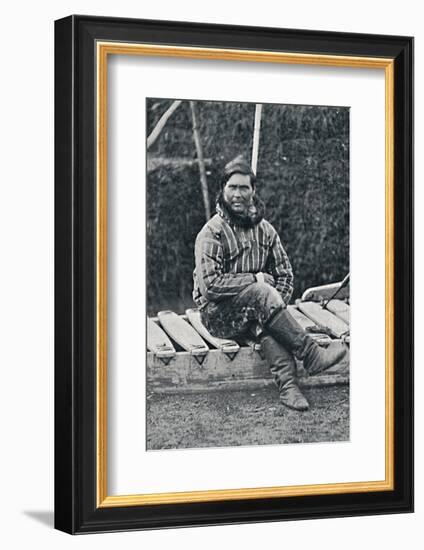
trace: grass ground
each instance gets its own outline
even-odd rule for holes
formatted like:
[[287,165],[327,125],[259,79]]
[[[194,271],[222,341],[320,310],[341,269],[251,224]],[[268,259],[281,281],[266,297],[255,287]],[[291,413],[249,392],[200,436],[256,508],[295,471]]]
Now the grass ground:
[[349,386],[337,386],[332,387],[303,390],[310,404],[310,409],[305,412],[293,411],[279,404],[277,390],[272,387],[254,391],[223,391],[210,393],[178,395],[149,395],[147,402],[147,450],[164,449],[237,446],[340,441],[349,440]]

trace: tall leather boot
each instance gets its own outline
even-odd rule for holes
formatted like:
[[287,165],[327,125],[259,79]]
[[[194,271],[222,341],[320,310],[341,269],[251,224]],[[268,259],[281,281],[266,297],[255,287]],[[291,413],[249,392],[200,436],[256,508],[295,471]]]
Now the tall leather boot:
[[299,359],[303,361],[304,366],[309,375],[317,374],[329,368],[337,363],[347,355],[348,351],[346,345],[339,342],[332,342],[325,348],[318,345],[313,339],[299,324],[288,311],[286,308],[282,308],[267,323],[266,328],[276,339]]
[[304,411],[308,409],[309,405],[306,399],[301,392],[295,380],[295,362],[292,354],[285,349],[274,337],[269,334],[264,334],[260,341],[262,350],[272,373],[279,392],[281,403],[292,409],[300,411]]

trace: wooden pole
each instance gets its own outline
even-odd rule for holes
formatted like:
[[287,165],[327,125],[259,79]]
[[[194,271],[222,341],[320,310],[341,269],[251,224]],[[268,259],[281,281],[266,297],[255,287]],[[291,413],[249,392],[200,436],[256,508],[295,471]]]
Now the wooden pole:
[[201,184],[206,218],[206,220],[209,220],[211,216],[208,188],[206,172],[205,165],[201,143],[200,136],[198,129],[195,101],[190,101],[190,106],[192,118],[193,130],[193,135],[196,148],[197,157],[199,168]]
[[175,100],[162,116],[157,123],[155,127],[147,139],[147,150],[154,144],[169,119],[182,102],[181,100]]
[[262,104],[256,104],[255,108],[254,131],[253,136],[252,153],[251,169],[256,176],[258,157],[260,132],[261,122]]

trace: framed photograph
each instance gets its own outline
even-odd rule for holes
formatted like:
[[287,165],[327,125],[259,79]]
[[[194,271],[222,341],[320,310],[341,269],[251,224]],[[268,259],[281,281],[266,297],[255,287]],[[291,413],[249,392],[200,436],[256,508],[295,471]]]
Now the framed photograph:
[[404,37],[77,16],[69,16],[55,22],[55,526],[68,534],[407,512],[413,511],[413,38]]

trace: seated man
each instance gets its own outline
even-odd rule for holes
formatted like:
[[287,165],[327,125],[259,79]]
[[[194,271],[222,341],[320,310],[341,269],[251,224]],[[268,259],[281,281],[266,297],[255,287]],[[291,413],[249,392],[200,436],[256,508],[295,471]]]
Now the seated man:
[[284,405],[296,410],[307,410],[309,405],[296,383],[294,355],[303,361],[305,369],[312,375],[327,369],[341,360],[347,352],[347,347],[338,342],[333,342],[326,348],[322,348],[304,331],[287,310],[293,289],[293,275],[291,265],[277,233],[273,226],[263,218],[263,204],[255,195],[256,179],[250,167],[240,156],[226,165],[216,208],[217,213],[206,223],[197,236],[195,247],[195,262],[193,298],[199,308],[202,321],[212,335],[222,338],[240,338],[254,328],[259,337],[264,354],[279,390],[280,400]]

